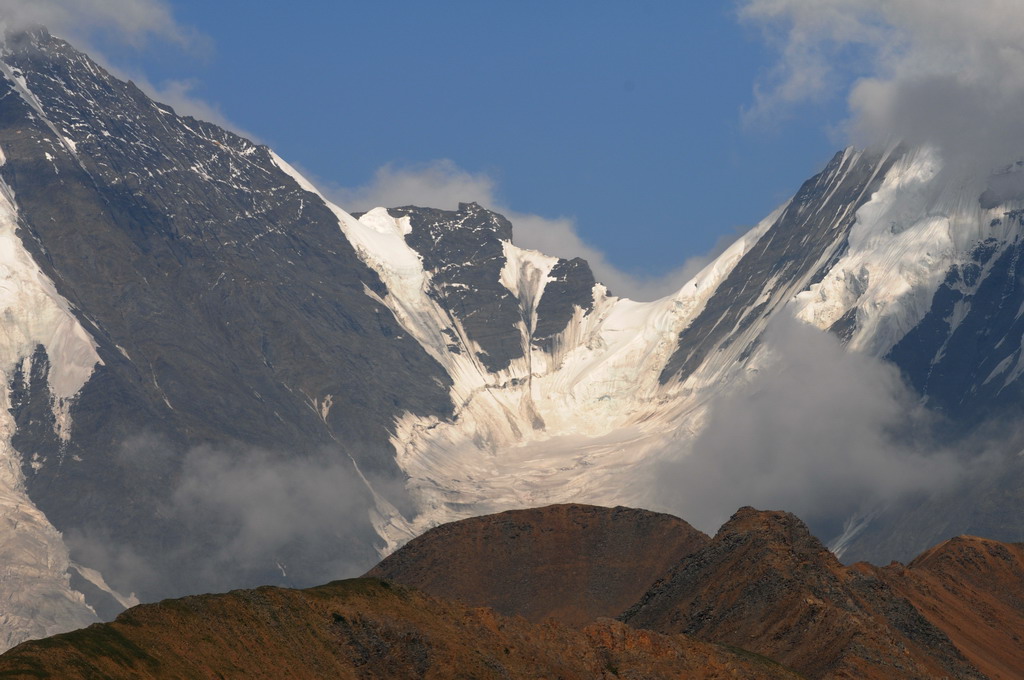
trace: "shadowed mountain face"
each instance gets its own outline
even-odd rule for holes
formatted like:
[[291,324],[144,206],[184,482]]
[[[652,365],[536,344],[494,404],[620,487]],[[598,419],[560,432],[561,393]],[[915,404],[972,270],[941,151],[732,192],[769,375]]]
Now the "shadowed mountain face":
[[[55,526],[89,546],[103,545],[106,554],[90,556],[116,586],[130,585],[145,597],[191,590],[197,581],[216,588],[215,569],[201,574],[203,557],[239,529],[205,521],[185,530],[171,493],[182,482],[183,462],[191,450],[244,463],[255,448],[279,459],[325,458],[345,476],[357,481],[356,465],[370,478],[390,478],[398,474],[387,442],[395,415],[409,410],[443,417],[451,412],[446,375],[414,340],[404,337],[390,312],[365,293],[384,290],[378,275],[360,261],[327,206],[279,168],[269,150],[207,123],[180,116],[148,99],[132,84],[116,80],[64,42],[40,31],[9,38],[5,60],[14,75],[0,81],[0,143],[6,159],[0,174],[17,198],[22,241],[96,342],[101,363],[69,409],[74,432],[64,441],[55,436],[46,383],[16,376],[14,414],[19,427],[13,443],[23,454],[28,493]],[[367,519],[353,511],[335,558],[347,552],[356,564],[373,563],[375,534]],[[290,561],[294,578],[326,580],[316,557],[293,545]],[[148,583],[118,568],[119,554],[141,560],[159,579]],[[264,561],[239,580],[259,583],[273,578],[273,561]],[[355,483],[338,492],[353,496],[353,507],[373,505],[368,492]],[[21,76],[36,100],[20,96],[15,84]],[[172,561],[181,567],[176,576],[159,566]],[[45,351],[32,360],[45,366]]]
[[432,529],[388,557],[366,575],[415,587],[433,595],[461,601],[471,605],[492,607],[504,615],[518,614],[535,623],[549,618],[578,627],[601,617],[615,617],[642,595],[648,585],[711,540],[682,520],[668,515],[621,507],[613,508],[579,505],[560,505],[502,513],[459,521]]
[[[95,352],[80,388],[57,406],[51,383],[69,363],[59,338],[43,337],[7,371],[13,434],[10,443],[31,501],[64,536],[75,559],[102,572],[110,586],[148,598],[261,583],[305,585],[363,571],[379,558],[385,542],[371,523],[370,511],[386,513],[399,522],[415,513],[391,441],[398,420],[412,415],[443,421],[453,418],[452,377],[382,302],[391,294],[379,273],[366,264],[341,227],[342,217],[269,150],[213,125],[184,116],[147,98],[133,83],[119,81],[67,43],[40,29],[7,36],[0,65],[0,174],[24,250],[52,285],[51,293]],[[412,223],[406,240],[431,276],[430,295],[459,324],[484,364],[496,371],[523,354],[523,344],[546,342],[565,328],[577,306],[590,308],[593,277],[584,262],[559,260],[536,318],[537,336],[523,340],[521,302],[499,282],[512,227],[506,219],[473,203],[453,212],[408,207],[393,211]],[[262,541],[268,525],[281,526],[281,540]],[[33,310],[12,309],[9,314],[32,316]]]
[[433,598],[407,588],[369,579],[337,582],[303,591],[267,587],[218,595],[196,596],[137,607],[121,615],[115,622],[21,645],[0,657],[0,677],[81,679],[214,678],[318,679],[327,677],[390,680],[402,678],[464,678],[533,680],[544,677],[586,680],[598,678],[704,678],[795,679],[797,675],[764,658],[685,637],[633,630],[619,622],[605,621],[578,631],[552,623],[540,625]]

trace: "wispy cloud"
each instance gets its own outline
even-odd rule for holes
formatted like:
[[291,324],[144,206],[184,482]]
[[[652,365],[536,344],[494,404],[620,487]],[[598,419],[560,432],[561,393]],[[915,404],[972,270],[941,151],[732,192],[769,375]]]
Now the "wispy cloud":
[[184,47],[191,47],[204,40],[196,31],[179,23],[174,17],[167,3],[156,0],[0,0],[0,21],[7,29],[19,29],[34,25],[43,25],[53,32],[74,39],[87,41],[100,32],[105,38],[139,46],[154,38],[172,42]]
[[[294,586],[308,586],[360,574],[376,562],[375,544],[380,541],[370,526],[370,512],[376,507],[373,497],[344,452],[326,448],[312,455],[239,446],[196,446],[183,451],[163,438],[142,432],[124,441],[117,452],[118,461],[141,483],[167,490],[153,507],[164,528],[159,550],[141,547],[103,527],[93,525],[67,532],[65,538],[77,562],[99,570],[110,584],[122,592],[135,592],[145,600],[270,583]],[[405,492],[402,480],[376,479],[376,490],[396,497]]]

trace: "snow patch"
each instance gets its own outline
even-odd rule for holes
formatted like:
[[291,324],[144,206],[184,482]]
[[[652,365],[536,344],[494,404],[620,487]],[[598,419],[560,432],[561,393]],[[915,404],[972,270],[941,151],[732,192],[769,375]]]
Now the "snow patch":
[[846,254],[834,265],[821,282],[797,296],[794,307],[799,318],[825,330],[845,315],[856,311],[857,326],[849,342],[850,349],[882,357],[929,312],[935,293],[953,264],[970,261],[969,253],[976,243],[992,235],[995,228],[992,221],[1002,212],[981,209],[977,198],[985,188],[979,184],[934,186],[942,165],[933,150],[922,149],[906,155],[895,164],[874,196],[858,211]]
[[120,593],[109,586],[99,572],[93,569],[72,562],[70,568],[74,570],[87,581],[116,600],[120,605],[126,609],[139,605],[140,601],[133,592],[127,596]]

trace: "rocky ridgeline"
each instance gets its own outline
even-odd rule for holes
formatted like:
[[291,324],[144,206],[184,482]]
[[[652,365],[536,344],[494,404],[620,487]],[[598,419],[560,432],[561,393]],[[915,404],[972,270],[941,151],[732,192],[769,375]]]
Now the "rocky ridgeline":
[[397,552],[370,572],[390,579],[362,578],[299,591],[270,587],[165,601],[128,610],[112,623],[23,644],[0,657],[0,677],[25,678],[307,677],[648,678],[1016,678],[1024,664],[1024,546],[965,536],[949,540],[907,564],[843,566],[793,514],[742,508],[710,539],[681,520],[648,511],[569,505],[502,513],[437,527]]

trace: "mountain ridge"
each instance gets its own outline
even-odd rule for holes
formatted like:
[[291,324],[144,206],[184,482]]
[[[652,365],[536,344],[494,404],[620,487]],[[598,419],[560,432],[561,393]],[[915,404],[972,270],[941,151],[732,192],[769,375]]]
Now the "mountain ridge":
[[[621,568],[622,554],[606,547],[630,525],[639,529],[630,548],[650,557],[665,545],[666,532],[692,540],[696,535],[680,520],[634,509],[585,506],[549,506],[466,520],[432,530],[424,541],[410,543],[382,562],[376,571],[390,573],[398,582],[363,577],[298,591],[271,587],[181,598],[133,607],[111,623],[22,644],[0,656],[2,677],[281,677],[460,677],[680,677],[904,678],[1018,678],[1021,635],[1024,629],[1024,547],[976,537],[955,537],[926,551],[909,564],[842,566],[792,513],[740,508],[712,539],[705,536],[693,550],[680,549],[643,595],[615,621],[602,617],[616,599],[603,598],[599,608],[580,612],[575,592],[591,573],[601,579]],[[430,595],[406,584],[436,570],[438,557],[447,557],[453,566],[447,582],[423,582]],[[505,587],[514,582],[539,587],[530,597],[508,599]],[[553,574],[568,581],[562,589],[545,587]],[[487,550],[481,550],[498,532],[515,530]],[[626,593],[621,584],[610,578],[606,585]],[[489,578],[503,571],[505,583]]]
[[[911,395],[947,426],[949,437],[913,437],[931,421],[905,413],[868,424],[894,453],[879,458],[864,500],[808,520],[827,529],[844,560],[908,558],[949,533],[975,533],[1022,541],[1019,436],[1011,425],[1024,402],[1023,289],[1016,275],[1024,206],[1015,193],[994,195],[985,176],[949,182],[934,149],[844,150],[785,202],[672,295],[645,303],[612,296],[581,260],[553,257],[516,246],[509,220],[475,203],[450,210],[380,207],[355,217],[331,202],[273,151],[209,123],[177,115],[45,30],[7,35],[0,59],[0,232],[6,289],[0,301],[10,333],[0,340],[0,366],[6,386],[0,424],[0,509],[11,519],[0,537],[12,557],[10,576],[0,584],[8,626],[0,645],[83,623],[115,603],[248,584],[304,585],[363,570],[416,535],[448,521],[507,509],[569,502],[679,509],[710,474],[670,474],[671,465],[689,460],[715,465],[701,437],[731,398],[744,394],[776,364],[770,329],[792,318],[831,336],[851,355],[899,371]],[[894,460],[899,473],[911,463],[932,485],[903,483],[884,466]],[[804,455],[827,458],[844,444],[822,435]],[[750,480],[748,465],[722,471]],[[278,500],[271,514],[252,499]]]
[[7,677],[115,678],[218,677],[279,678],[321,678],[328,674],[346,678],[455,677],[502,678],[534,678],[554,675],[565,678],[670,677],[682,672],[693,678],[733,677],[748,678],[799,678],[767,659],[679,636],[663,636],[647,631],[635,631],[615,621],[603,621],[578,632],[554,623],[539,625],[444,601],[374,579],[352,579],[302,591],[267,587],[218,595],[195,596],[136,607],[114,621],[42,641],[27,642],[0,656],[0,675]]

